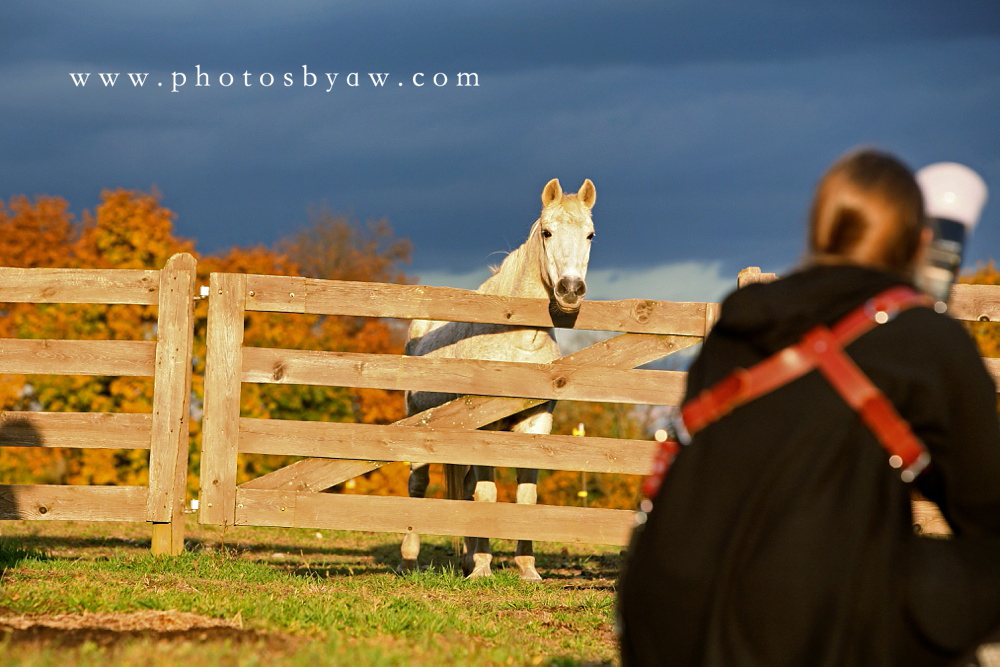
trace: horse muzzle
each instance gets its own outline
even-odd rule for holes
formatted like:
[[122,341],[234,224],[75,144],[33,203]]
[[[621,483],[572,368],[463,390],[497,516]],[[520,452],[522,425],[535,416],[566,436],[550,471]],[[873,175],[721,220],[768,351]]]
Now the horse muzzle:
[[557,305],[565,312],[574,312],[578,310],[582,299],[586,293],[586,285],[583,279],[575,277],[563,277],[557,283],[553,291]]

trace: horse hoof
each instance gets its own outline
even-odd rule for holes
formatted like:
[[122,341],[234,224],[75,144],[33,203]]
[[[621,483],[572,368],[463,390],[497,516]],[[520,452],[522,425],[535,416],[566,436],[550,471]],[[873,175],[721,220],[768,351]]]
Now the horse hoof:
[[471,580],[476,579],[491,577],[492,575],[492,571],[489,565],[474,568],[471,573],[470,572],[466,578]]
[[543,579],[539,573],[533,567],[529,570],[522,570],[520,573],[520,578],[525,581],[534,582],[541,582]]
[[525,581],[536,582],[542,581],[542,578],[535,568],[535,558],[532,556],[515,556],[514,560],[520,571],[520,578]]
[[491,566],[492,554],[484,553],[475,553],[470,560],[466,561],[464,569],[468,579],[477,579],[492,576]]
[[405,574],[411,572],[417,571],[420,569],[417,560],[413,559],[404,559],[397,568],[397,573],[401,574]]

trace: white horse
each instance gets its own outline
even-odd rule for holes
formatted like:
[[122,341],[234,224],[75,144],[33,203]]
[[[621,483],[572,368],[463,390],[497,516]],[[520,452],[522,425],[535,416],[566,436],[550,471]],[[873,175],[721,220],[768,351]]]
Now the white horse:
[[[553,314],[575,314],[586,291],[585,281],[594,227],[590,212],[596,201],[596,186],[587,178],[576,194],[564,194],[558,180],[552,178],[542,191],[542,212],[530,231],[528,239],[506,257],[499,268],[476,291],[483,294],[549,299]],[[547,363],[561,357],[553,329],[486,324],[416,320],[410,325],[406,355],[521,362]],[[461,475],[465,466],[446,466],[450,498],[459,497],[457,490],[462,487],[464,498],[482,502],[496,502],[497,492],[492,466],[472,466],[462,484]],[[490,424],[488,428],[535,434],[551,433],[553,401]],[[466,537],[463,569],[470,578],[490,576],[492,558],[489,539]],[[407,413],[413,415],[453,399],[456,395],[427,392],[407,392]],[[535,504],[537,499],[537,470],[517,469],[517,503]],[[515,561],[524,580],[539,580],[531,541],[518,540]],[[429,481],[429,464],[412,463],[408,487],[410,497],[424,497]],[[415,569],[419,552],[419,536],[411,532],[406,535],[402,543],[403,570]]]

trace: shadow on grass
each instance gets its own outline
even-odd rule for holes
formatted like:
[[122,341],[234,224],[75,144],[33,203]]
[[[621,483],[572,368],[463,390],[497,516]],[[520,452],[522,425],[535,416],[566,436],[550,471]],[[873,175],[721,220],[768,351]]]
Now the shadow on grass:
[[[536,564],[545,581],[556,583],[565,589],[582,589],[614,591],[623,559],[620,554],[569,554],[565,549],[560,552],[536,552]],[[329,578],[397,573],[401,558],[398,543],[390,542],[363,549],[340,550],[335,548],[326,551],[327,556],[343,555],[347,552],[356,559],[349,563],[312,562],[288,569],[290,574],[313,578]],[[448,544],[424,544],[420,554],[420,573],[462,578],[460,558]],[[513,553],[505,550],[494,554],[493,569],[495,573],[516,572]]]
[[16,567],[23,562],[27,560],[48,560],[49,556],[45,553],[20,547],[12,540],[4,538],[0,538],[0,585],[3,584],[9,570]]
[[[29,535],[16,537],[16,541],[29,550],[45,551],[49,559],[58,557],[58,550],[63,549],[71,550],[80,549],[150,549],[150,540],[137,539],[121,537],[74,537]],[[11,538],[0,538],[0,548],[5,543],[10,543],[15,540]]]
[[[378,543],[364,545],[336,543],[329,540],[319,545],[306,540],[272,542],[244,539],[220,539],[199,536],[185,539],[185,548],[187,552],[226,553],[244,560],[283,570],[292,575],[316,579],[329,579],[348,576],[366,576],[396,573],[401,560],[399,541],[393,535]],[[65,559],[78,560],[82,551],[91,551],[94,558],[103,559],[111,552],[149,553],[150,539],[109,536],[62,536],[28,535],[15,538],[0,537],[0,569],[4,570],[30,558],[53,560]],[[540,544],[536,554],[537,566],[545,581],[556,583],[565,588],[582,588],[598,590],[613,590],[623,560],[619,553],[577,553]],[[461,572],[461,563],[450,542],[426,540],[422,547],[420,557],[421,571],[447,576]],[[499,573],[513,568],[513,542],[498,540],[494,557],[494,571]]]

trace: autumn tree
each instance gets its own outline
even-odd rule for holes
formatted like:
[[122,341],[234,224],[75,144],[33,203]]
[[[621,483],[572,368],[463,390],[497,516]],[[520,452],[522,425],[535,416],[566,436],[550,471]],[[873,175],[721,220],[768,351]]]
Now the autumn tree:
[[[161,206],[155,195],[120,190],[103,192],[101,202],[94,214],[85,213],[80,225],[74,224],[65,201],[57,198],[37,198],[33,205],[24,198],[14,198],[0,220],[0,231],[5,231],[2,262],[7,266],[159,269],[173,253],[192,250],[193,244],[175,239],[172,228],[173,213]],[[155,337],[156,310],[154,306],[71,304],[19,304],[7,306],[2,321],[3,334],[21,338],[84,339],[151,339]],[[16,396],[6,391],[0,408],[12,410],[44,410],[58,412],[150,412],[153,382],[148,378],[73,376],[30,376],[3,383],[17,386]],[[15,474],[72,484],[144,483],[148,475],[148,453],[144,451],[94,449],[52,450],[30,448],[0,450],[0,474],[8,481]]]
[[405,284],[411,281],[399,265],[410,262],[412,246],[409,240],[395,237],[393,229],[386,219],[361,223],[346,216],[333,214],[325,209],[310,213],[310,223],[292,236],[279,242],[278,250],[297,264],[303,276],[324,279]]
[[[34,201],[22,196],[13,198],[6,204],[0,200],[0,266],[28,268],[60,265],[69,261],[75,229],[67,201],[57,197],[36,197]],[[22,325],[24,316],[32,307],[27,304],[0,304],[0,337],[25,337],[27,327]],[[0,409],[22,402],[25,380],[24,376],[1,376],[0,381]]]
[[36,197],[33,202],[26,197],[20,196],[11,199],[7,206],[0,200],[0,266],[27,268],[40,267],[65,266],[71,260],[73,243],[76,233],[68,203],[60,197]]
[[[157,194],[117,190],[104,192],[94,213],[84,212],[80,221],[74,221],[66,202],[58,198],[13,198],[8,206],[0,202],[0,262],[5,266],[160,269],[175,252],[194,252],[193,242],[177,238],[173,229],[174,213],[161,205]],[[67,304],[8,304],[0,306],[0,336],[28,338],[124,339],[155,339],[156,306]],[[150,412],[153,382],[147,378],[58,376],[6,377],[0,390],[0,410]],[[391,422],[403,416],[402,396],[381,391],[330,387],[245,384],[241,394],[241,414],[251,417],[320,420]],[[398,330],[381,320],[249,312],[246,321],[245,345],[400,354],[403,344]],[[106,484],[144,483],[148,474],[147,452],[92,449],[63,451],[41,448],[1,448],[0,453],[0,481]],[[323,234],[339,243],[325,246],[339,270],[327,276],[374,281],[391,278],[405,283],[406,277],[394,262],[408,257],[408,243],[394,238],[386,221],[363,227],[345,219],[327,215],[318,220],[316,229],[299,233],[300,242],[310,233]],[[286,252],[262,247],[232,249],[220,255],[199,258],[199,283],[206,284],[212,271],[291,275],[302,275],[299,263]],[[206,301],[197,304],[194,358],[189,487],[196,490],[205,350]],[[240,479],[253,478],[289,461],[287,457],[241,457]],[[290,240],[278,245],[286,250],[295,250]]]
[[[244,383],[241,389],[241,416],[256,418],[291,419],[323,421],[357,421],[350,389],[334,387]],[[334,320],[322,321],[318,316],[280,313],[248,312],[244,320],[244,345],[255,347],[274,347],[318,350],[342,347],[343,331],[336,328]],[[206,285],[212,272],[282,275],[298,275],[298,266],[286,257],[262,246],[252,248],[232,248],[220,257],[207,257],[199,263],[199,281]],[[197,406],[202,403],[205,362],[205,339],[207,315],[207,302],[201,302],[196,311],[195,351],[193,388]],[[291,463],[296,457],[244,455],[239,458],[238,483],[256,477]],[[200,453],[192,451],[193,461],[198,462]],[[195,427],[200,440],[200,422]]]
[[[344,215],[336,215],[325,209],[309,213],[310,223],[290,237],[277,243],[278,250],[298,267],[299,275],[321,279],[406,284],[411,281],[401,266],[410,262],[412,246],[409,240],[396,237],[390,223],[385,219],[363,223]],[[406,323],[374,318],[337,317],[323,319],[324,325],[342,329],[344,345],[342,351],[383,354],[401,354],[404,345]],[[354,391],[358,420],[372,423],[389,423],[405,416],[401,392],[365,388]]]

